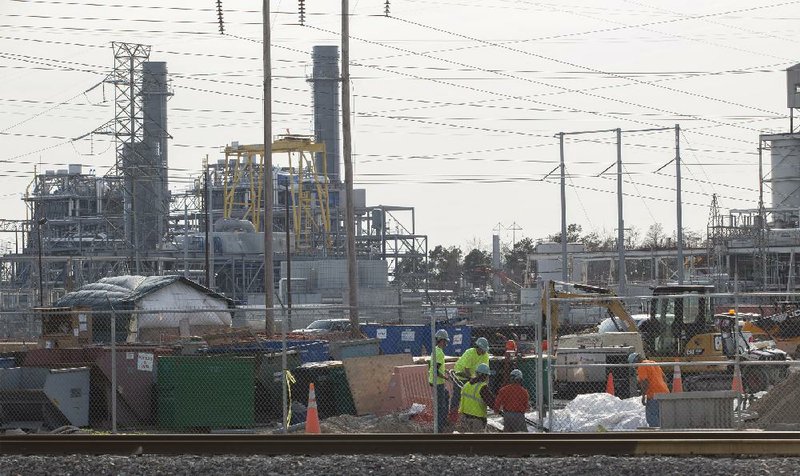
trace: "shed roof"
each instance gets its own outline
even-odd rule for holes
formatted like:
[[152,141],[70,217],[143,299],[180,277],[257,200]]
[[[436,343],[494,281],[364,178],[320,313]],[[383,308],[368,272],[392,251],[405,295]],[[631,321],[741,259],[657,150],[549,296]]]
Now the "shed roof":
[[103,278],[96,282],[85,285],[78,290],[65,295],[54,304],[55,307],[87,307],[93,309],[131,309],[137,300],[151,293],[177,282],[181,282],[190,286],[205,294],[226,301],[231,308],[233,304],[232,300],[180,275],[156,276],[147,276],[126,275],[120,276]]

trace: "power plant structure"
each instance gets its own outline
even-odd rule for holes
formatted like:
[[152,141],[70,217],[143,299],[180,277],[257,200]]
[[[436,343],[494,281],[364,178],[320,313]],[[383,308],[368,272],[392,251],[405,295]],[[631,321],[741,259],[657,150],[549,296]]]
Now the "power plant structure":
[[[759,193],[752,208],[724,211],[719,208],[716,194],[711,199],[705,246],[683,249],[684,261],[679,263],[675,243],[663,249],[644,250],[626,250],[625,255],[627,281],[636,284],[628,292],[649,294],[648,286],[678,281],[678,268],[687,271],[685,283],[714,284],[719,292],[733,291],[734,281],[740,290],[796,291],[798,271],[796,253],[800,251],[800,134],[794,120],[794,111],[800,107],[800,64],[787,69],[787,105],[790,111],[788,132],[761,133],[758,139],[759,163]],[[542,243],[529,258],[539,272],[539,278],[560,280],[564,264],[572,281],[613,287],[618,280],[616,274],[620,268],[617,251],[586,251],[581,244],[570,244],[568,263],[563,264],[558,245]],[[772,202],[768,206],[765,202],[765,189],[771,191]],[[765,152],[769,153],[769,162],[765,163]]]
[[[0,257],[0,304],[4,310],[25,310],[54,303],[63,294],[104,277],[122,275],[184,275],[244,305],[264,304],[264,232],[273,233],[275,282],[282,301],[290,283],[294,304],[347,304],[343,191],[339,163],[339,54],[336,46],[318,46],[313,49],[312,101],[315,129],[311,135],[289,134],[274,137],[272,152],[288,156],[287,164],[265,172],[264,145],[231,143],[221,148],[219,157],[199,161],[193,185],[183,190],[169,189],[167,105],[171,93],[167,63],[151,61],[149,46],[113,42],[114,66],[106,80],[115,90],[115,117],[90,133],[113,135],[116,145],[115,161],[103,176],[77,163],[60,170],[36,170],[24,196],[26,219],[0,221],[0,232],[13,234],[13,251]],[[790,110],[789,131],[760,134],[759,141],[760,162],[759,193],[753,208],[722,211],[713,199],[704,247],[684,249],[684,263],[678,262],[676,249],[626,251],[626,262],[639,261],[648,266],[626,266],[630,283],[651,284],[675,282],[678,268],[689,270],[687,282],[715,284],[720,291],[730,290],[735,277],[740,290],[796,290],[798,268],[795,255],[800,248],[800,136],[794,123],[794,110],[800,107],[800,64],[787,69],[787,104]],[[416,229],[414,207],[368,204],[364,188],[354,190],[360,305],[396,306],[410,295],[427,288],[428,238]],[[544,246],[529,258],[537,263],[542,275],[568,267],[570,278],[594,284],[609,285],[618,267],[616,252],[589,252],[570,246],[567,264],[554,249]],[[264,223],[264,194],[273,193],[272,223]],[[771,190],[771,204],[765,203],[766,188]],[[291,259],[293,271],[289,282],[287,261]],[[264,190],[264,174],[273,187]]]
[[[272,190],[264,190],[264,144],[241,145],[235,142],[223,147],[222,158],[198,161],[198,173],[192,186],[180,192],[169,188],[167,101],[172,94],[166,63],[151,61],[148,45],[113,43],[114,67],[106,80],[115,89],[115,118],[90,133],[113,135],[117,145],[116,159],[109,172],[101,176],[77,163],[63,170],[36,170],[24,198],[27,212],[26,220],[0,220],[0,231],[14,234],[14,251],[0,257],[0,303],[7,310],[50,305],[67,292],[107,276],[179,274],[188,277],[243,304],[264,304],[263,233],[273,232],[276,291],[284,292],[288,257],[294,262],[292,276],[292,296],[295,303],[342,304],[346,280],[336,276],[346,276],[343,189],[339,174],[339,106],[338,47],[315,46],[312,78],[315,134],[277,136],[272,145],[273,154],[287,154],[289,165],[269,170]],[[362,305],[397,305],[399,288],[423,289],[427,237],[416,232],[414,208],[402,206],[367,206],[365,189],[355,190],[356,233]],[[263,194],[274,193],[272,223],[264,223]],[[414,265],[400,265],[405,260]]]

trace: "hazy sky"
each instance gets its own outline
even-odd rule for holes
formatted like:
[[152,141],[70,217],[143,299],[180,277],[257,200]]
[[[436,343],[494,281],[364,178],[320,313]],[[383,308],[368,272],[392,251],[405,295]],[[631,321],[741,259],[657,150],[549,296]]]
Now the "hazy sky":
[[[368,204],[416,206],[417,233],[429,235],[429,243],[466,246],[478,240],[488,247],[496,224],[517,225],[516,237],[542,237],[560,229],[558,175],[548,175],[558,164],[557,132],[607,128],[637,129],[681,125],[685,227],[704,232],[714,192],[724,209],[756,207],[758,131],[788,129],[784,70],[800,61],[797,43],[800,1],[655,1],[391,0],[391,18],[383,17],[385,0],[351,0],[351,65],[354,119],[353,138],[356,187],[367,189]],[[73,0],[2,0],[0,42],[0,154],[0,208],[4,218],[24,218],[21,197],[37,164],[42,169],[62,169],[75,162],[104,173],[114,161],[114,147],[106,135],[71,141],[113,118],[113,91],[109,85],[84,92],[103,80],[113,64],[112,40],[152,44],[151,61],[167,61],[174,93],[169,103],[170,160],[172,189],[184,189],[199,172],[202,158],[221,159],[220,148],[231,141],[261,143],[261,1],[223,0],[226,36],[219,35],[214,1],[140,0],[84,3]],[[340,43],[340,1],[306,0],[306,26],[298,26],[297,1],[273,0],[274,132],[312,133],[310,66],[312,45]],[[674,133],[623,133],[625,225],[644,231],[656,221],[671,233],[675,230],[675,165],[656,171],[674,158]],[[569,137],[566,145],[568,221],[582,224],[584,230],[613,233],[617,225],[615,169],[606,170],[616,159],[613,133]],[[503,242],[511,242],[511,231],[501,232]]]

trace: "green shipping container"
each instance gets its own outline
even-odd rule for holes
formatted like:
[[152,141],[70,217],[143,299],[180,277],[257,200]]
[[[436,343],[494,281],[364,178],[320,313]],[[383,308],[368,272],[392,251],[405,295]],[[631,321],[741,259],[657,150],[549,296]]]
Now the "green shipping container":
[[[537,366],[538,356],[534,355],[530,355],[516,359],[517,368],[521,370],[523,374],[524,384],[530,395],[532,406],[536,407]],[[555,359],[543,356],[542,366],[543,372],[543,401],[544,405],[549,405],[548,394],[549,385],[548,378],[550,364],[554,364]]]
[[161,428],[180,429],[246,428],[254,425],[254,415],[255,359],[251,357],[205,356],[162,356],[157,359],[158,421]]

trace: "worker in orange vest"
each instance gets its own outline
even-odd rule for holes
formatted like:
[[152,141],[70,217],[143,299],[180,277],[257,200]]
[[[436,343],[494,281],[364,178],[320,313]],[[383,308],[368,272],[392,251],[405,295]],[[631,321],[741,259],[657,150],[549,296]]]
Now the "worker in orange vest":
[[[660,394],[669,393],[669,389],[667,385],[663,370],[658,366],[641,366],[636,369],[638,382],[640,387],[642,396],[641,400],[645,407],[645,414],[648,426],[655,427],[660,425],[660,416],[658,404],[654,399],[655,395]],[[644,360],[640,354],[634,352],[628,355],[628,361],[630,364],[643,363],[656,363],[651,360]]]

